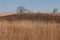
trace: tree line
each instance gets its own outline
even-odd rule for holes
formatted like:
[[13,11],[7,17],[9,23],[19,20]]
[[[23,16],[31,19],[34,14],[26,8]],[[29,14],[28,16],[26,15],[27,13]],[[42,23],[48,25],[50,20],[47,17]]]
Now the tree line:
[[[17,13],[20,13],[18,14],[22,13],[21,14],[25,12],[29,10],[27,9],[23,6],[19,6],[18,8],[17,6]],[[53,11],[54,15],[56,13],[58,9],[56,8],[54,8]]]

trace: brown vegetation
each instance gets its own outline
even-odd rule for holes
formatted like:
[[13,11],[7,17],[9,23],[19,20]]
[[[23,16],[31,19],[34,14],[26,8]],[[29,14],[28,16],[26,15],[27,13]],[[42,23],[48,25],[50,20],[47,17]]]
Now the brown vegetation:
[[[58,15],[52,15],[46,14],[42,14],[36,13],[38,14],[16,14],[4,16],[0,17],[0,40],[60,40],[60,25],[57,21],[59,18],[60,20],[60,16]],[[56,22],[57,22],[57,23],[56,24]]]
[[58,15],[49,14],[51,15],[47,14],[39,13],[29,13],[31,14],[27,13],[22,13],[24,14],[17,14],[9,15],[1,17],[0,18],[2,20],[6,20],[10,21],[14,20],[12,21],[17,20],[30,20],[35,21],[33,20],[42,21],[52,22],[55,21],[56,23],[60,23],[60,14]]

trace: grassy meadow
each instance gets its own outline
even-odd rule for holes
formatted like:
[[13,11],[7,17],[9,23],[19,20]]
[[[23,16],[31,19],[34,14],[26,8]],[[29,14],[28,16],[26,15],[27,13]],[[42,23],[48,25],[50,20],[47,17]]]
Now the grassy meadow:
[[[47,17],[45,16],[45,14],[44,15],[38,15],[36,16],[36,14],[31,15],[31,14],[25,14],[21,16],[21,15],[17,15],[13,17],[12,15],[8,15],[8,16],[2,16],[2,17],[0,17],[0,40],[60,40],[60,23],[58,23],[54,21],[58,21],[54,19],[54,18],[56,15],[51,14],[51,16],[49,16],[50,14],[47,15]],[[58,17],[60,16],[58,15]],[[51,18],[53,16],[53,18]],[[46,19],[48,17],[48,19]],[[7,20],[10,19],[10,20]],[[19,18],[21,18],[19,19]],[[44,18],[46,18],[44,19]],[[16,19],[18,19],[16,20]],[[28,15],[28,16],[27,15]],[[30,15],[30,16],[29,15]],[[48,17],[49,16],[49,17]],[[10,17],[11,17],[11,18]],[[40,18],[40,19],[39,18]],[[37,19],[38,19],[38,20]],[[53,19],[54,19],[54,20]],[[49,20],[49,21],[48,21]],[[52,21],[51,20],[52,20]]]

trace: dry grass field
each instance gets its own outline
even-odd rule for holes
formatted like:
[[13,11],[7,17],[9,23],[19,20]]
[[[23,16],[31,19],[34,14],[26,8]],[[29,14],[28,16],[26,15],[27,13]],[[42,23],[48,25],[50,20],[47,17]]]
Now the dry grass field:
[[0,12],[0,16],[5,16],[15,14],[15,12]]
[[[60,23],[55,22],[58,20],[54,21],[56,19],[53,19],[58,17],[59,17],[60,16],[54,17],[57,15],[47,15],[46,13],[47,17],[44,15],[46,14],[40,15],[35,16],[37,15],[35,14],[32,15],[30,14],[19,15],[15,14],[16,15],[11,16],[13,15],[9,15],[0,17],[0,40],[60,40]],[[43,19],[45,18],[49,18],[47,19]],[[52,19],[50,18],[53,17]],[[8,19],[9,17],[9,21]],[[28,15],[28,16],[27,17],[27,15]],[[50,17],[48,17],[48,16],[49,16]],[[20,19],[19,20],[19,18],[20,18]],[[58,18],[58,19],[59,19],[60,18]],[[17,19],[17,20],[16,21],[16,19]],[[21,19],[22,19],[22,20],[21,21]],[[37,19],[39,20],[36,20]],[[41,22],[41,20],[42,20],[42,21]],[[45,20],[47,21],[44,21]],[[51,20],[52,20],[52,21],[51,22]]]

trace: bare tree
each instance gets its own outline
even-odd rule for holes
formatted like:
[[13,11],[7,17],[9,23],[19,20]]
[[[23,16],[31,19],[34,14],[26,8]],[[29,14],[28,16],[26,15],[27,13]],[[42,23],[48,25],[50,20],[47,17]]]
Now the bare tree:
[[56,13],[57,12],[57,8],[54,8],[53,11],[53,13]]
[[23,13],[28,10],[23,6],[19,6],[18,8],[17,6],[17,13]]

